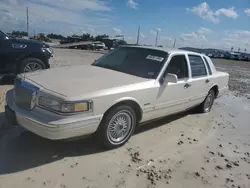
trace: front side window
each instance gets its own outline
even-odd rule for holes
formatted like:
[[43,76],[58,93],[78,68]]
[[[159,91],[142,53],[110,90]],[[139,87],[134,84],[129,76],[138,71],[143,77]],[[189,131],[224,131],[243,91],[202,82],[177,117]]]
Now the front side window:
[[94,66],[102,67],[105,68],[133,75],[140,77],[151,79],[155,79],[158,75],[163,66],[164,62],[167,57],[167,53],[163,51],[143,48],[135,47],[118,47],[117,49],[110,53],[106,55],[105,55],[96,61],[93,65]]
[[177,56],[173,56],[168,65],[167,70],[166,68],[166,73],[171,73],[177,75],[178,79],[181,79],[188,78],[188,68],[186,59],[185,55],[175,55]]
[[190,63],[192,75],[192,77],[195,77],[206,76],[207,74],[206,68],[204,63],[201,57],[196,55],[188,55]]

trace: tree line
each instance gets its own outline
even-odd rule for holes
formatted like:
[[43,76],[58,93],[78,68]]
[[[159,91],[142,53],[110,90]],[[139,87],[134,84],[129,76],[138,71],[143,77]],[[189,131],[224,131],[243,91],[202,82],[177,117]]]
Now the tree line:
[[[75,37],[79,38],[84,41],[86,41],[93,40],[98,41],[104,38],[108,38],[109,36],[105,34],[101,35],[93,36],[88,33],[84,33],[83,35],[77,35],[75,34],[70,37]],[[47,37],[51,39],[58,39],[63,40],[67,38],[68,37],[61,36],[63,35],[58,34],[50,33],[52,34],[48,34]]]
[[11,34],[11,35],[18,36],[28,36],[28,33],[24,31],[19,31],[13,30]]
[[[70,37],[77,37],[84,41],[93,40],[98,41],[104,38],[108,38],[109,36],[105,34],[101,35],[94,36],[88,33],[85,33],[81,35],[77,35],[75,34]],[[52,39],[57,39],[62,40],[68,38],[60,34],[51,33],[46,35],[42,33],[39,33],[40,37],[46,37]],[[28,36],[28,33],[24,31],[13,30],[11,34],[11,35],[18,36]]]

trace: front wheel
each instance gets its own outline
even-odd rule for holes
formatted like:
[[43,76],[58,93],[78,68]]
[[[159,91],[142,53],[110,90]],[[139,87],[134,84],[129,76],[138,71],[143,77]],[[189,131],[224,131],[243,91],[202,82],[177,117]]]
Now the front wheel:
[[104,117],[98,131],[97,132],[101,143],[105,148],[110,149],[116,148],[121,146],[126,143],[134,132],[136,125],[137,122],[136,115],[135,111],[129,106],[125,105],[121,105],[114,108],[109,111]]
[[199,111],[202,113],[206,113],[210,112],[214,102],[215,96],[215,92],[214,90],[210,90],[207,96],[206,97],[206,98],[203,102],[199,107]]
[[19,74],[20,73],[32,72],[40,70],[45,69],[45,65],[40,59],[34,58],[28,58],[24,60],[23,60],[19,70]]

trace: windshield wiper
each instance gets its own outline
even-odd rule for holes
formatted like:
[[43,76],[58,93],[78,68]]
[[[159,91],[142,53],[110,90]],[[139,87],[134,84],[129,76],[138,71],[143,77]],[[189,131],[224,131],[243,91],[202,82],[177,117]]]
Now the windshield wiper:
[[117,71],[121,71],[116,67],[110,66],[109,64],[105,64],[97,65],[96,64],[93,66],[96,66],[109,69]]

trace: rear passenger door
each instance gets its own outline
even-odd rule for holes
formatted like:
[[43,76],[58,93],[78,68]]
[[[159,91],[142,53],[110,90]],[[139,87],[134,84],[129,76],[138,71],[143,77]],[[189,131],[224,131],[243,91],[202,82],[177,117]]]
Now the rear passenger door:
[[188,60],[190,65],[191,73],[190,85],[191,85],[188,91],[189,91],[190,101],[189,103],[190,107],[197,105],[198,105],[203,102],[207,95],[210,88],[210,85],[209,74],[207,70],[207,68],[203,59],[202,56],[198,55],[188,54]]

